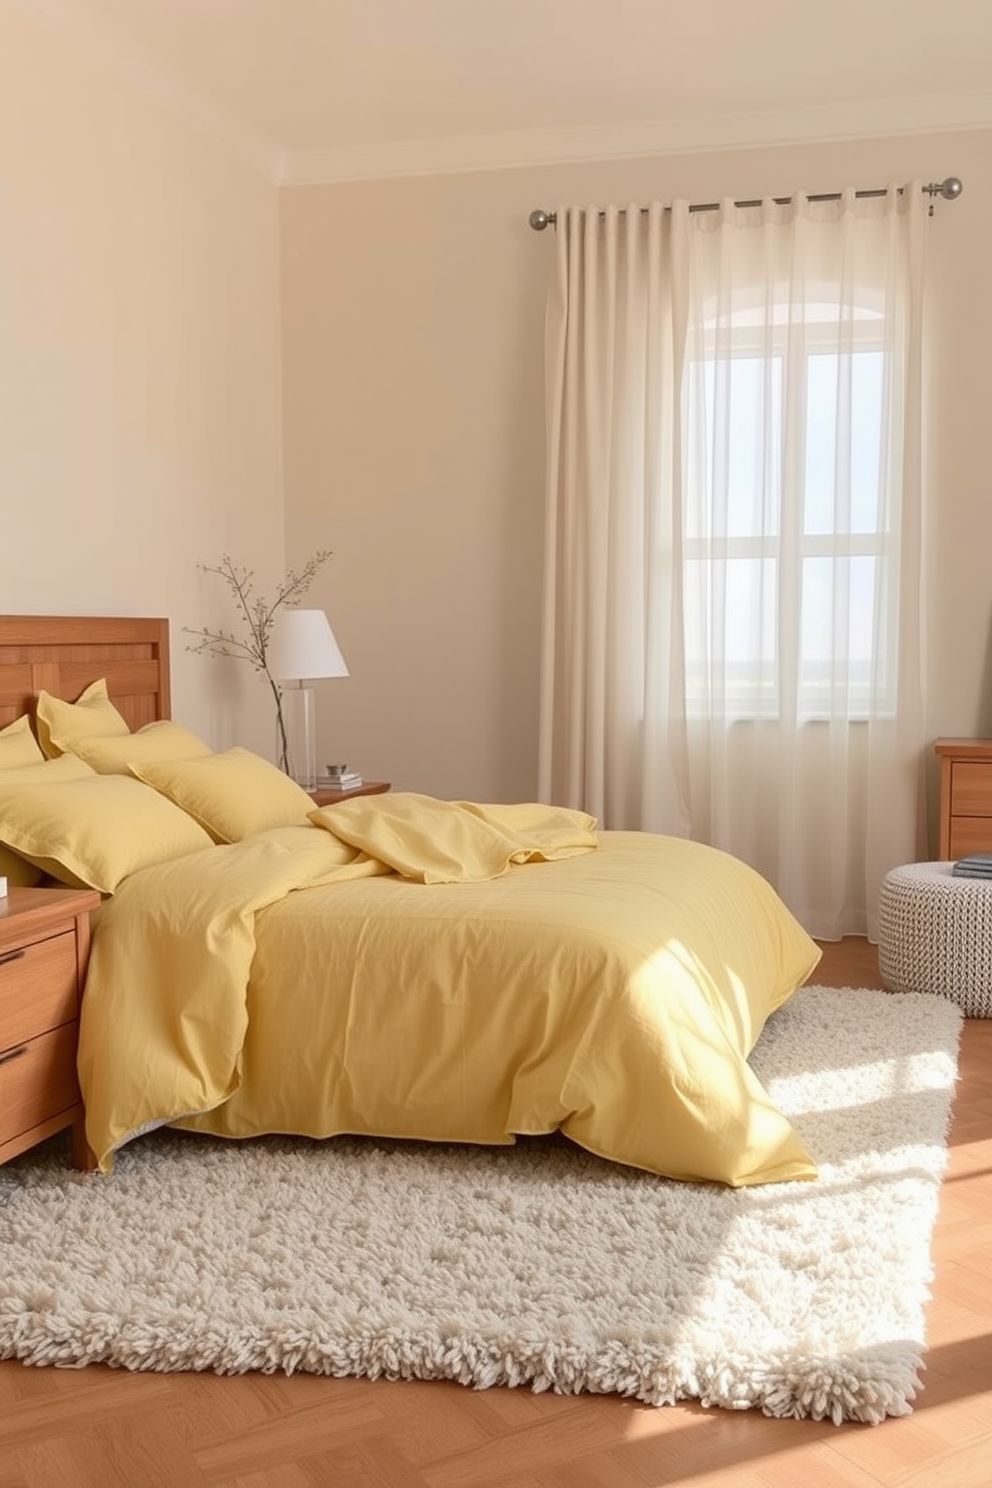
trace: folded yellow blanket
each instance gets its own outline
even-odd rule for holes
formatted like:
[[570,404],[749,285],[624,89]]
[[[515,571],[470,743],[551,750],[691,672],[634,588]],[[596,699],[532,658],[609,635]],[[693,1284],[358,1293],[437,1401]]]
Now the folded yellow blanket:
[[395,793],[388,796],[358,797],[310,813],[310,820],[347,844],[380,861],[405,878],[431,884],[483,881],[502,876],[512,863],[555,860],[596,849],[596,818],[583,812],[533,803],[493,805],[441,800],[414,793]]

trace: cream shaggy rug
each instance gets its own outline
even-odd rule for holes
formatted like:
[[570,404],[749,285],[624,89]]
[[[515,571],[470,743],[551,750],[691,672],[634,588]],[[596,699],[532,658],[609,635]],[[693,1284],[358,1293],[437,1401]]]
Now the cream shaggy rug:
[[563,1392],[615,1392],[661,1406],[682,1399],[779,1415],[871,1422],[907,1413],[920,1382],[932,1230],[937,1208],[962,1014],[953,1004],[932,996],[804,989],[770,1021],[752,1060],[776,1102],[790,1114],[820,1166],[820,1181],[739,1191],[662,1180],[592,1158],[560,1139],[531,1140],[503,1150],[344,1140],[323,1143],[275,1138],[242,1144],[162,1130],[124,1148],[109,1179],[67,1171],[65,1145],[55,1141],[0,1168],[0,1355],[39,1365],[106,1363],[134,1370],[307,1371],[338,1376],[445,1378],[478,1388],[502,1384]]

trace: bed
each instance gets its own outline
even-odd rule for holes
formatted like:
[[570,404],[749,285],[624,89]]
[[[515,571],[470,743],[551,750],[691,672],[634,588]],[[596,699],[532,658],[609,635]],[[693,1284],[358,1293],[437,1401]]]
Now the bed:
[[816,1178],[815,1163],[747,1063],[765,1022],[810,976],[820,953],[768,884],[743,863],[704,845],[648,833],[601,831],[586,814],[532,803],[450,802],[403,791],[320,807],[269,762],[243,749],[216,751],[171,716],[168,621],[142,618],[0,617],[0,853],[46,881],[87,885],[100,891],[80,1021],[78,1068],[93,1164],[110,1175],[116,1151],[163,1124],[243,1141],[272,1132],[326,1140],[341,1134],[500,1145],[556,1131],[605,1159],[684,1181],[745,1185]]

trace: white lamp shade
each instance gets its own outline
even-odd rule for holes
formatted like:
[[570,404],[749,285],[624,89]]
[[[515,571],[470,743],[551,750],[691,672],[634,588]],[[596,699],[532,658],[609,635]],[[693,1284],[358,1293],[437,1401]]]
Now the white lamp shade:
[[323,610],[281,609],[276,613],[266,647],[266,662],[270,675],[277,680],[303,680],[349,676],[348,669]]

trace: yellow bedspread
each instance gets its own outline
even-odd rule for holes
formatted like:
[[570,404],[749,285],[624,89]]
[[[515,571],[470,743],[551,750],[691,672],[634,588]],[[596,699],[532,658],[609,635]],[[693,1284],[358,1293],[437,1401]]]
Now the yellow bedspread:
[[[669,1176],[746,1184],[816,1176],[813,1162],[746,1062],[766,1017],[808,977],[820,953],[764,880],[740,862],[711,848],[645,833],[601,832],[578,812],[542,816],[544,808],[470,807],[394,796],[386,813],[365,797],[314,813],[313,825],[280,829],[134,873],[98,911],[81,1020],[79,1067],[90,1144],[106,1172],[117,1147],[147,1128],[170,1123],[238,1138],[274,1131],[321,1137],[342,1133],[493,1143],[557,1129],[604,1157]],[[481,834],[462,816],[474,810]]]

